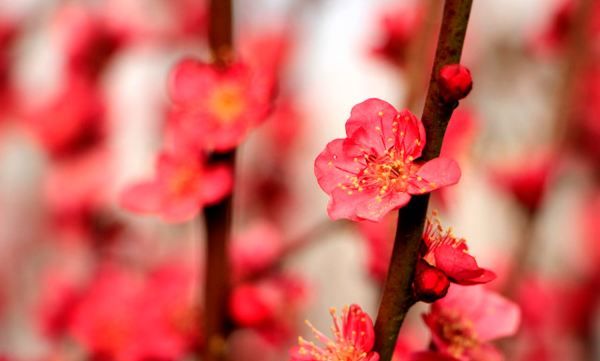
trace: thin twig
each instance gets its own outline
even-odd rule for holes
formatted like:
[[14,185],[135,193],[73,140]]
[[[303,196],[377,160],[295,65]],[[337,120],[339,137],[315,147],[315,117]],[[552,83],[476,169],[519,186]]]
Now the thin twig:
[[[399,331],[408,311],[415,301],[413,295],[412,286],[429,199],[429,195],[413,196],[407,206],[400,209],[391,261],[375,325],[375,350],[380,354],[380,361],[391,361]],[[449,64],[459,63],[473,0],[446,0],[443,15],[434,62],[422,118],[426,131],[426,144],[422,157],[423,161],[431,160],[439,155],[445,131],[453,111],[458,103],[445,103],[440,95],[437,77],[442,66]]]

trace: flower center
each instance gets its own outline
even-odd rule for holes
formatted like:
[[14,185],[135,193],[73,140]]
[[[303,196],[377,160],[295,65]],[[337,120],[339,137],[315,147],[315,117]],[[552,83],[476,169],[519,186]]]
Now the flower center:
[[209,102],[209,105],[212,112],[222,123],[230,123],[236,119],[244,111],[245,103],[242,93],[242,89],[238,86],[233,84],[229,84],[218,87],[214,90]]
[[353,176],[349,176],[349,181],[339,187],[347,191],[350,196],[354,191],[361,192],[366,190],[378,192],[377,200],[381,202],[382,196],[390,192],[405,192],[409,185],[411,173],[414,173],[416,167],[411,156],[405,157],[404,152],[392,147],[386,151],[384,155],[379,156],[372,154],[366,154],[362,157],[355,157],[354,162],[358,163],[362,169]]
[[168,184],[168,189],[171,194],[180,196],[191,193],[197,188],[200,177],[199,169],[195,167],[187,166],[181,166],[176,171],[170,178]]
[[479,340],[473,326],[473,323],[454,312],[443,312],[437,320],[441,338],[448,344],[448,352],[453,356],[459,358],[468,350],[473,348],[479,345]]
[[[436,212],[434,211],[432,218],[427,219],[423,237],[428,248],[428,256],[434,257],[431,252],[440,247],[447,245],[466,252],[467,248],[465,239],[454,236],[452,228],[444,229],[441,224]],[[431,264],[435,264],[430,262],[432,260],[425,258]]]

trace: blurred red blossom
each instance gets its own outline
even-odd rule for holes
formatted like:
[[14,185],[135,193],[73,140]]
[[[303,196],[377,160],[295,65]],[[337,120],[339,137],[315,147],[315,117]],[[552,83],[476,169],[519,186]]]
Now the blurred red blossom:
[[230,250],[231,260],[233,269],[234,279],[241,279],[254,273],[264,270],[278,259],[283,249],[283,241],[282,236],[276,227],[266,221],[260,221],[250,225],[245,231],[233,237]]
[[241,284],[234,288],[230,297],[229,309],[233,320],[241,326],[255,329],[268,341],[274,343],[285,343],[293,334],[299,314],[307,299],[307,286],[300,278],[288,275],[280,275],[258,281]]
[[438,352],[462,361],[480,361],[503,360],[503,356],[489,341],[515,334],[519,326],[520,320],[520,311],[517,305],[497,294],[487,290],[482,286],[473,286],[469,287],[455,286],[449,289],[447,296],[431,305],[430,313],[423,315],[425,322],[432,332],[432,340]]
[[571,122],[572,120],[573,134],[574,138],[572,144],[581,156],[596,165],[600,164],[600,132],[600,121],[598,121],[598,114],[600,114],[600,68],[597,61],[584,70],[578,79],[574,92],[571,96],[576,103],[573,112]]
[[79,303],[81,296],[81,287],[73,278],[55,269],[43,276],[38,305],[36,312],[38,324],[44,335],[52,339],[56,339],[63,336],[71,322],[74,307]]
[[530,152],[526,158],[520,158],[508,164],[494,168],[491,172],[491,176],[495,184],[510,194],[529,212],[535,212],[538,208],[543,200],[549,182],[560,166],[561,159],[559,155],[549,150],[541,150],[539,151]]
[[600,270],[600,222],[597,220],[600,220],[600,190],[597,190],[588,196],[579,213],[580,225],[579,230],[585,246],[587,261],[590,266],[592,274],[598,274],[598,270]]
[[374,55],[398,67],[404,67],[408,59],[408,54],[411,44],[415,39],[420,27],[421,27],[424,19],[423,9],[419,7],[411,8],[404,7],[395,9],[383,13],[379,21],[380,34],[378,44],[371,50]]
[[24,119],[25,123],[37,139],[52,156],[58,158],[71,156],[82,152],[98,144],[102,139],[105,133],[104,110],[103,101],[94,85],[83,77],[74,76],[67,79],[57,93],[47,99],[40,105],[26,106],[24,110]]
[[80,299],[73,307],[68,330],[77,342],[83,345],[92,359],[103,359],[137,361],[150,359],[173,360],[184,356],[199,341],[198,326],[200,312],[194,302],[194,286],[197,282],[197,272],[183,261],[172,262],[168,261],[157,266],[144,276],[127,269],[108,264],[102,265],[94,276],[87,288],[80,293]]
[[314,343],[307,341],[301,337],[299,339],[299,347],[295,347],[291,352],[291,361],[314,361],[327,360],[366,361],[379,361],[379,356],[377,352],[372,351],[375,339],[373,325],[372,321],[369,315],[362,310],[358,305],[353,304],[349,307],[344,307],[341,319],[337,318],[336,311],[333,307],[330,312],[333,320],[333,326],[334,338],[330,339],[307,322],[316,338],[326,346],[320,347]]
[[124,42],[124,37],[109,26],[102,13],[97,11],[92,8],[72,3],[68,5],[60,7],[53,20],[53,33],[64,55],[67,71],[94,79],[102,72],[115,53]]
[[490,282],[497,277],[492,271],[479,267],[474,257],[468,254],[468,248],[465,239],[454,236],[451,228],[444,230],[439,219],[434,215],[433,219],[426,220],[426,225],[423,237],[424,242],[423,259],[430,265],[439,269],[454,283],[462,285],[470,285]]
[[457,183],[460,177],[460,169],[454,160],[443,158],[436,158],[425,163],[417,162],[425,145],[425,133],[422,122],[407,110],[399,112],[387,102],[377,99],[368,99],[354,107],[346,124],[346,131],[348,138],[334,140],[327,145],[325,150],[315,160],[315,174],[322,189],[331,196],[328,208],[329,216],[333,219],[345,218],[356,221],[369,220],[378,222],[389,212],[405,205],[413,195],[424,194],[439,188]]
[[139,305],[133,310],[137,315],[136,325],[139,329],[138,338],[147,344],[144,356],[156,359],[173,360],[179,359],[195,349],[201,340],[201,329],[197,326],[201,321],[201,311],[197,301],[199,277],[198,267],[176,258],[165,261],[154,268],[148,275],[140,295]]
[[217,202],[230,193],[233,186],[233,178],[231,169],[224,164],[205,165],[202,154],[194,151],[179,149],[179,150],[162,152],[157,158],[155,179],[135,184],[125,189],[121,196],[121,205],[130,211],[158,215],[167,222],[184,222],[192,219],[205,205]]
[[367,264],[370,275],[377,281],[383,283],[386,277],[392,250],[394,236],[397,220],[397,214],[390,213],[383,218],[379,223],[369,222],[361,222],[357,224],[359,231],[366,241],[367,253]]
[[[70,233],[74,236],[84,236],[89,231],[90,221],[105,207],[109,204],[109,187],[112,176],[109,150],[98,148],[79,155],[61,160],[52,165],[44,184],[44,194],[54,225],[58,231]],[[67,187],[70,192],[64,192]]]
[[256,73],[260,73],[266,79],[272,78],[271,82],[275,84],[287,61],[289,56],[292,44],[290,30],[283,26],[277,27],[273,26],[269,29],[263,30],[259,32],[251,32],[243,33],[240,42],[240,55]]
[[219,67],[188,58],[178,63],[174,68],[170,76],[169,91],[174,106],[172,120],[174,124],[177,136],[208,151],[229,151],[243,142],[249,131],[265,120],[269,110],[273,87],[272,80],[251,68],[239,62],[225,67]]
[[14,20],[0,18],[0,113],[4,113],[11,109],[14,99],[14,92],[12,88],[11,74],[13,70],[13,51],[20,29]]
[[73,309],[72,318],[68,329],[73,338],[87,349],[90,354],[115,360],[139,360],[141,351],[148,345],[144,345],[144,340],[136,337],[136,327],[135,313],[137,298],[142,286],[141,279],[130,274],[113,267],[103,268],[82,296],[81,302]]
[[[562,0],[558,2],[546,24],[534,38],[531,44],[531,49],[535,52],[541,55],[551,55],[565,50],[565,45],[570,39],[572,30],[576,21],[575,17],[578,5],[582,2],[578,0]],[[585,36],[590,38],[591,43],[595,44],[600,37],[600,7],[598,3],[593,2],[591,8],[591,20]],[[589,49],[596,52],[600,49],[596,46]]]

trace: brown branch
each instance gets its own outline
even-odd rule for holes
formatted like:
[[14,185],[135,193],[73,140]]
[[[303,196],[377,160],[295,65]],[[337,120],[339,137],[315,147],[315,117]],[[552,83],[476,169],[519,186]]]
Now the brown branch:
[[559,86],[557,87],[556,102],[557,106],[553,140],[557,147],[562,148],[572,135],[572,128],[569,123],[572,121],[574,108],[579,100],[579,96],[577,87],[582,70],[587,64],[590,59],[590,51],[589,46],[586,41],[588,39],[590,23],[592,19],[594,0],[581,0],[576,2],[576,8],[567,37],[567,47],[562,70],[562,75]]
[[[380,354],[380,361],[391,361],[399,331],[407,313],[414,302],[412,286],[429,199],[429,195],[413,196],[407,206],[400,209],[391,261],[375,325],[375,350]],[[443,102],[440,92],[437,77],[442,66],[449,64],[459,63],[473,0],[446,0],[431,77],[422,117],[426,132],[426,144],[422,158],[423,162],[432,159],[439,155],[445,131],[453,111],[458,103],[451,104]]]
[[[204,212],[206,231],[206,264],[204,306],[203,313],[205,342],[203,353],[203,361],[220,361],[226,359],[226,339],[230,326],[227,307],[230,288],[230,266],[228,254],[228,248],[231,232],[232,204],[233,193],[217,204],[205,208]],[[233,31],[232,4],[231,0],[211,0],[209,6],[210,21],[208,34],[210,47],[214,63],[219,66],[225,66],[230,62],[233,46]],[[222,154],[212,154],[209,159],[209,163],[225,163],[235,169],[235,150]]]
[[439,20],[442,7],[438,0],[426,0],[423,10],[424,17],[419,27],[417,34],[409,45],[408,54],[408,60],[406,68],[407,78],[407,92],[404,102],[403,107],[415,112],[426,90],[427,78],[426,80],[427,71],[431,64],[427,59],[433,49],[432,47],[435,34],[435,28]]

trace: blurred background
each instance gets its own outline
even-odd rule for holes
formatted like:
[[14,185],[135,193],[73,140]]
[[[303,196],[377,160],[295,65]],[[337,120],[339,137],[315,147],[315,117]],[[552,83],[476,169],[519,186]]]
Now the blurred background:
[[[0,360],[190,360],[203,342],[200,330],[204,229],[201,220],[177,225],[124,210],[118,197],[129,184],[152,176],[169,115],[168,74],[173,65],[185,55],[209,61],[206,33],[210,18],[205,0],[1,0],[0,5]],[[597,58],[600,53],[600,4],[589,0],[474,1],[462,62],[472,71],[474,88],[452,117],[442,153],[459,161],[463,174],[460,183],[436,193],[429,208],[439,210],[444,225],[466,239],[479,264],[495,271],[499,278],[489,285],[520,305],[523,313],[521,331],[504,345],[508,360],[600,360],[600,277],[600,82]],[[302,322],[306,317],[320,330],[329,329],[328,307],[356,303],[375,316],[394,231],[392,218],[379,224],[334,222],[326,218],[327,196],[318,186],[313,172],[313,161],[331,139],[345,137],[344,126],[352,106],[370,97],[380,98],[420,115],[429,78],[443,1],[432,0],[372,1],[360,0],[235,0],[235,48],[244,61],[265,64],[277,75],[278,94],[269,117],[239,149],[236,179],[232,257],[235,285],[230,304],[232,329],[230,340],[233,360],[284,360],[297,336],[311,334]],[[427,308],[424,304],[413,309],[400,340],[412,351],[426,348],[430,340],[420,316]]]

